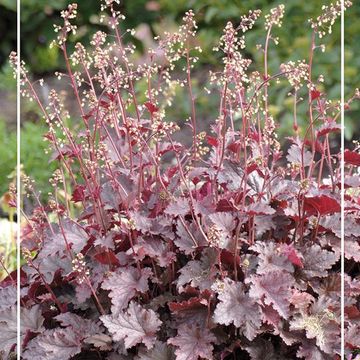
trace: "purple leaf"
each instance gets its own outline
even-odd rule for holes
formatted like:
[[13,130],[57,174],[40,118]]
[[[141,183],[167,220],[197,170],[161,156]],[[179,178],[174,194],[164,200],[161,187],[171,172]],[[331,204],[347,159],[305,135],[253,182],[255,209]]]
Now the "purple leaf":
[[[15,305],[11,307],[0,312],[0,328],[7,331],[0,331],[0,348],[4,352],[5,358],[6,358],[13,345],[17,342],[17,309]],[[21,325],[20,338],[22,342],[28,330],[29,331],[36,333],[44,330],[43,325],[44,319],[41,313],[40,305],[36,305],[30,308],[21,308],[20,313]]]
[[186,254],[188,255],[194,252],[196,248],[200,246],[204,246],[208,244],[206,240],[194,224],[187,223],[188,232],[180,220],[177,223],[177,229],[176,231],[178,238],[174,241],[178,248]]
[[90,298],[92,294],[91,289],[88,283],[87,282],[83,282],[75,285],[76,299],[79,304],[87,302],[85,301]]
[[237,171],[233,169],[232,165],[231,165],[227,163],[225,165],[225,169],[219,171],[217,179],[220,184],[226,184],[226,186],[230,191],[234,191],[238,190],[242,181],[243,176],[243,172],[241,169],[242,174],[240,176]]
[[337,301],[333,301],[326,296],[320,296],[317,301],[313,303],[307,312],[302,312],[291,320],[290,325],[290,330],[296,330],[294,331],[304,330],[308,339],[315,339],[318,347],[324,352],[332,355],[338,352],[340,348],[340,326],[338,322],[336,314],[331,311],[337,305]]
[[68,329],[54,328],[56,329],[47,330],[30,341],[27,346],[26,350],[23,354],[23,359],[26,360],[68,360],[73,356],[81,352],[81,337],[69,328]]
[[159,238],[149,238],[143,239],[139,239],[137,244],[133,246],[136,252],[141,259],[147,256],[156,260],[160,267],[166,267],[173,263],[175,259],[175,253],[168,250],[168,245],[164,241]]
[[164,211],[166,214],[174,216],[184,216],[190,212],[190,209],[189,200],[184,198],[177,198],[176,200],[168,205]]
[[93,346],[97,348],[101,351],[108,351],[112,349],[112,339],[109,335],[103,334],[94,334],[84,339],[84,343],[93,345]]
[[247,346],[245,346],[246,351],[249,353],[252,360],[287,360],[289,359],[284,357],[275,350],[273,345],[270,341],[261,338],[257,339],[256,339]]
[[272,305],[275,310],[283,317],[287,319],[289,315],[289,300],[291,296],[291,287],[294,283],[294,278],[287,273],[282,271],[270,271],[265,274],[260,276],[252,275],[249,280],[252,284],[249,292],[250,296],[256,299],[260,299],[264,298],[264,302],[268,305]]
[[246,207],[246,213],[250,215],[271,215],[275,213],[276,211],[269,205],[264,203],[258,202],[251,204],[250,205]]
[[324,352],[331,355],[335,354],[340,348],[340,329],[338,324],[334,321],[329,319],[328,315],[325,311],[323,314],[305,315],[305,314],[292,320],[290,324],[290,329],[294,331],[305,330],[308,339],[316,339],[316,343],[318,347]]
[[157,314],[151,310],[146,310],[134,301],[131,301],[127,310],[118,314],[117,316],[111,315],[100,316],[102,321],[113,337],[114,341],[124,341],[126,349],[128,349],[138,344],[143,343],[147,349],[151,349],[154,345],[156,340],[156,333],[159,329],[162,322],[159,319]]
[[214,212],[215,209],[213,196],[211,194],[207,196],[200,200],[195,200],[194,203],[194,213],[197,215],[206,216]]
[[[44,258],[40,257],[36,258],[33,262],[38,268],[41,273],[44,277],[48,284],[52,283],[56,272],[58,271],[65,275],[69,274],[72,270],[72,266],[71,261],[68,257],[64,256],[48,256]],[[23,270],[30,276],[38,277],[38,272],[34,269],[26,265]]]
[[131,191],[132,189],[131,184],[126,176],[121,176],[121,185],[118,185],[115,190],[114,187],[109,181],[105,183],[101,186],[100,197],[104,205],[104,208],[108,210],[113,209],[117,209],[119,203],[127,203],[130,199],[132,195]]
[[125,354],[120,354],[117,352],[112,352],[107,356],[106,360],[133,360],[133,356],[132,356],[129,354],[123,355]]
[[[208,308],[209,302],[207,298],[210,294],[208,290],[203,293],[203,297],[200,293],[200,297],[192,296],[189,300],[185,300],[180,302],[168,302],[168,306],[171,312],[176,323],[177,324],[187,323],[188,325],[197,323],[196,324],[200,326],[205,326],[209,316]],[[190,291],[192,289],[187,289]]]
[[333,252],[322,249],[319,245],[315,244],[303,250],[303,255],[304,259],[303,264],[304,265],[303,272],[309,277],[324,277],[328,274],[326,270],[331,268],[335,264],[339,257]]
[[356,188],[360,187],[360,177],[356,175],[345,175],[344,184],[345,188],[348,187],[352,188]]
[[219,324],[230,325],[232,322],[236,327],[240,329],[249,340],[253,340],[256,336],[261,325],[261,313],[259,305],[245,293],[245,289],[243,283],[237,283],[226,277],[223,282],[223,288],[217,297],[220,301],[217,305],[214,314],[214,321]]
[[81,344],[83,339],[101,332],[101,328],[95,321],[83,318],[73,313],[68,312],[66,313],[61,313],[54,318],[58,320],[65,329],[58,328],[51,330],[47,330],[29,342],[25,355],[25,359],[31,359],[32,357],[42,359],[51,359],[55,360],[68,359],[81,351]]
[[331,120],[331,121],[324,123],[317,131],[317,135],[318,137],[323,136],[330,133],[340,131],[341,129],[341,125],[336,123],[335,121]]
[[184,267],[179,270],[180,274],[176,282],[178,290],[180,293],[184,291],[184,285],[189,284],[194,288],[198,287],[202,291],[210,288],[214,281],[216,273],[216,269],[212,270],[212,258],[210,252],[205,252],[202,257],[201,261],[196,260],[192,260],[187,263]]
[[110,290],[109,296],[112,302],[112,313],[115,315],[120,311],[127,307],[130,300],[135,296],[137,292],[143,293],[149,290],[148,283],[148,278],[152,275],[152,271],[148,268],[145,268],[140,271],[134,267],[129,267],[127,268],[122,268],[117,270],[117,272],[112,273],[108,279],[103,281],[102,288],[106,290]]
[[257,270],[257,274],[265,274],[270,271],[283,270],[287,272],[293,272],[294,268],[292,264],[289,260],[285,255],[281,254],[280,249],[274,242],[258,242],[250,248],[252,250],[258,253],[259,263]]
[[130,212],[131,218],[134,222],[134,223],[136,230],[140,231],[143,233],[149,232],[152,226],[152,222],[151,219],[144,215],[139,212]]
[[[354,322],[348,326],[345,331],[345,342],[347,345],[348,346],[354,348],[359,348],[360,346],[360,327]],[[353,359],[356,360],[356,359],[357,358]]]
[[302,345],[299,348],[299,349],[296,354],[298,358],[303,358],[306,360],[327,360],[329,359],[327,355],[326,355],[321,351],[319,349],[315,344],[309,341],[304,341]]
[[351,236],[360,237],[360,224],[358,220],[359,220],[359,215],[351,214],[346,214],[344,220],[344,235],[347,236]]
[[17,290],[15,286],[11,286],[4,287],[0,287],[0,312],[1,312],[6,309],[11,308],[16,303],[17,299]]
[[143,348],[140,349],[138,354],[135,358],[135,360],[175,360],[175,357],[173,349],[165,343],[158,341],[156,341],[154,347],[150,350]]
[[314,300],[315,300],[313,296],[305,292],[302,292],[298,290],[295,290],[292,295],[291,299],[290,300],[291,304],[293,304],[296,308],[301,310],[303,311],[307,309],[310,304],[314,302]]
[[176,360],[198,360],[199,358],[211,360],[213,359],[213,347],[212,343],[216,341],[215,337],[207,328],[183,324],[179,326],[179,327],[177,336],[169,339],[167,342],[179,348],[175,351],[176,356]]
[[105,248],[114,250],[115,248],[115,247],[113,239],[114,234],[110,232],[107,236],[103,237],[99,237],[94,241],[94,245],[103,247]]
[[62,221],[62,231],[59,227],[53,236],[53,233],[47,237],[44,245],[40,253],[41,257],[52,256],[59,254],[64,254],[66,251],[66,242],[71,248],[75,253],[79,253],[87,243],[89,237],[87,234],[80,226],[69,220],[64,220],[66,221]]
[[298,144],[292,144],[288,151],[288,154],[286,158],[289,163],[299,164],[303,164],[304,166],[308,166],[311,164],[312,160],[312,154],[308,151],[304,149],[303,153],[303,157],[301,149]]
[[273,222],[273,217],[268,215],[258,215],[254,217],[255,228],[256,230],[256,235],[258,238],[268,231],[276,228],[276,225],[274,221]]
[[236,224],[235,221],[234,217],[231,213],[227,212],[218,212],[211,214],[209,217],[210,219],[217,228],[222,231],[230,234],[234,229]]
[[63,313],[56,316],[55,319],[59,321],[63,327],[68,327],[70,326],[75,333],[79,334],[83,337],[90,336],[102,331],[100,327],[96,322],[92,320],[86,319],[73,313],[67,312],[68,313]]
[[347,259],[352,259],[357,262],[360,263],[360,248],[359,239],[355,237],[346,237],[345,240],[344,246],[345,246],[344,252]]

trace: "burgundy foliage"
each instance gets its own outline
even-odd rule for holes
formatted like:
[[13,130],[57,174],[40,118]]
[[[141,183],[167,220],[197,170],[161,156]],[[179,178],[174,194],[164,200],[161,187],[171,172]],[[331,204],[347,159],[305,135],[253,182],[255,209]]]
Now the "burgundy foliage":
[[[42,107],[51,136],[47,137],[60,168],[52,178],[54,194],[46,205],[36,204],[23,235],[22,248],[26,263],[22,268],[22,343],[24,359],[51,360],[81,359],[178,360],[218,359],[340,359],[340,155],[330,140],[338,130],[339,104],[325,102],[326,92],[316,90],[317,81],[309,77],[309,64],[284,64],[279,75],[294,97],[304,96],[308,105],[305,137],[301,138],[296,121],[288,149],[281,150],[277,137],[276,122],[270,114],[267,95],[276,79],[260,66],[260,73],[249,68],[251,61],[243,57],[244,34],[261,14],[254,11],[241,18],[237,29],[228,22],[218,48],[223,54],[224,72],[211,75],[211,96],[219,96],[219,111],[210,130],[200,133],[197,128],[196,97],[191,86],[192,65],[197,59],[194,13],[188,11],[178,32],[164,35],[148,64],[135,65],[131,60],[132,45],[125,44],[117,29],[121,16],[116,10],[115,1],[105,1],[112,15],[107,19],[116,30],[114,39],[97,32],[88,51],[78,44],[74,54],[68,57],[66,43],[77,8],[72,4],[62,15],[66,24],[58,30],[57,46],[64,54],[71,90],[78,100],[85,130],[78,133],[66,127],[66,113],[57,94],[51,91],[48,107]],[[359,347],[359,308],[360,280],[355,271],[359,261],[360,207],[358,169],[360,153],[358,147],[345,153],[346,171],[346,340],[348,356]],[[177,126],[166,118],[166,110],[171,104],[170,90],[174,83],[189,90],[192,113],[188,124],[191,132],[191,144],[175,141]],[[14,346],[14,303],[5,295],[14,291],[10,283],[1,288],[0,321],[9,331],[0,333],[0,343],[6,357]],[[265,20],[268,37],[281,23],[284,9],[278,5]],[[37,100],[27,73],[22,69],[23,93]],[[146,101],[135,85],[140,81],[146,84]],[[188,80],[176,79],[176,68],[183,68]],[[322,31],[313,20],[316,46]],[[25,177],[24,185],[30,193],[37,193]],[[165,65],[156,63],[159,52],[166,60]]]

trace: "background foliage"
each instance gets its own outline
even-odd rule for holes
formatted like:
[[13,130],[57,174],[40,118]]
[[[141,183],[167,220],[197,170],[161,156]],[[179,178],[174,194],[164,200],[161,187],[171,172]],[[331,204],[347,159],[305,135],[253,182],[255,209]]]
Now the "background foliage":
[[[175,27],[187,9],[194,9],[199,27],[200,44],[204,50],[202,60],[207,64],[205,72],[210,67],[217,68],[219,61],[212,49],[219,37],[224,26],[228,20],[237,23],[240,15],[251,9],[260,8],[264,13],[282,1],[264,0],[245,1],[241,0],[180,0],[176,1],[166,0],[134,0],[122,2],[122,9],[127,18],[125,25],[130,28],[137,28],[142,24],[148,24],[152,36],[162,32],[164,28],[170,30]],[[35,77],[45,77],[52,72],[63,68],[61,57],[56,48],[49,49],[49,44],[54,37],[53,24],[59,22],[59,12],[71,1],[67,0],[22,0],[21,16],[22,42],[22,55]],[[277,35],[281,40],[278,46],[270,52],[270,68],[273,72],[277,70],[280,63],[292,59],[306,58],[309,46],[308,18],[316,16],[321,10],[321,5],[330,2],[326,0],[315,0],[304,2],[293,0],[286,0],[286,19],[283,28],[277,30]],[[360,24],[357,20],[360,15],[360,4],[356,1],[346,15],[346,71],[346,95],[350,96],[360,83]],[[0,0],[0,64],[2,68],[0,78],[0,82],[6,88],[13,77],[5,65],[9,52],[16,47],[16,3],[11,0]],[[340,34],[339,24],[336,24],[332,38],[327,39],[327,50],[315,67],[315,73],[326,74],[324,86],[329,90],[329,98],[339,98],[340,94],[339,48]],[[91,35],[99,29],[106,30],[99,23],[98,15],[100,5],[98,0],[78,0],[80,11],[77,21],[79,28],[76,36],[72,40],[88,43]],[[25,164],[25,170],[30,170],[31,175],[41,183],[43,167],[33,167],[37,162],[44,157],[41,139],[42,129],[37,130],[36,125],[23,128],[24,139],[32,139],[32,151],[28,151],[29,147],[24,140],[22,156]],[[290,118],[279,109],[290,109],[292,105],[287,100],[287,89],[281,84],[282,91],[273,95],[276,101],[271,101],[274,105],[271,110],[281,125],[281,134],[285,136],[289,131],[291,124]],[[261,62],[260,53],[256,49],[256,44],[263,42],[262,23],[259,23],[247,36],[247,56]],[[360,111],[356,104],[348,116],[345,131],[346,139],[358,138],[360,133],[357,121]],[[206,124],[217,105],[209,103],[209,98],[199,92],[197,103]],[[12,161],[9,150],[5,149],[2,156],[2,162],[9,164],[0,169],[0,191],[3,192],[7,185],[5,180]],[[188,101],[184,97],[184,101],[179,101],[174,109],[174,116],[178,117],[177,122],[188,113]],[[6,119],[0,114],[0,121],[6,124],[0,128],[2,137],[6,127],[14,129],[15,118]],[[24,108],[23,121],[32,121],[36,118],[32,109]],[[137,45],[140,53],[145,43],[140,40]],[[205,73],[195,77],[198,79],[207,77]],[[300,124],[307,120],[299,118]],[[6,135],[11,143],[13,137]]]
[[[218,60],[211,50],[218,38],[227,21],[238,22],[240,15],[251,9],[260,8],[265,14],[272,7],[281,2],[265,0],[246,1],[234,0],[181,0],[177,1],[161,0],[156,1],[142,0],[123,1],[122,10],[127,17],[126,26],[135,28],[144,23],[149,24],[154,35],[161,32],[165,24],[169,30],[180,20],[186,10],[191,8],[195,11],[200,30],[200,38],[206,54],[205,61],[216,66]],[[48,45],[54,37],[52,24],[58,22],[59,10],[65,8],[69,0],[23,0],[22,5],[22,47],[23,55],[33,72],[44,74],[62,66],[56,49],[49,49]],[[301,2],[294,0],[286,0],[286,25],[278,31],[278,35],[281,39],[278,50],[272,53],[270,66],[276,68],[279,63],[288,59],[303,58],[308,53],[309,43],[309,33],[306,19],[316,16],[319,12],[322,5],[329,2],[322,0],[315,0],[307,2]],[[349,86],[359,83],[359,75],[356,70],[359,64],[359,46],[356,46],[360,28],[360,24],[356,20],[360,13],[360,5],[355,3],[347,15],[347,43],[352,45],[347,48],[346,56],[348,61],[347,74],[349,78]],[[339,53],[339,24],[336,25],[331,41],[327,44],[328,50],[321,64],[321,70],[328,75],[328,83],[333,85],[330,95],[336,95],[340,90],[334,85],[339,83],[340,73],[338,69]],[[79,31],[74,40],[86,39],[100,27],[97,15],[99,8],[99,1],[95,0],[79,1],[80,12],[78,21]],[[258,53],[255,48],[256,43],[262,40],[262,25],[252,31],[248,38],[248,43],[252,45],[247,50],[252,58],[257,59]],[[3,6],[7,5],[11,8],[11,2],[2,0]]]

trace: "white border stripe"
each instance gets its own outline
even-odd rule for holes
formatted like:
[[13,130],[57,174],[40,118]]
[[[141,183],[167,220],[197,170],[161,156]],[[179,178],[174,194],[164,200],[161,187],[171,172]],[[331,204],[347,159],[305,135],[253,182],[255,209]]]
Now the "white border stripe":
[[345,347],[344,336],[344,295],[345,297],[344,288],[344,244],[344,189],[344,131],[345,127],[344,118],[344,9],[344,0],[341,0],[341,130],[341,172],[341,359],[345,359],[345,352],[344,345]]
[[[20,360],[21,352],[21,343],[20,328],[21,324],[20,313],[20,216],[20,184],[20,142],[21,138],[20,133],[20,126],[21,122],[20,115],[20,83],[19,79],[20,73],[20,59],[21,55],[20,48],[20,0],[17,0],[17,53],[18,57],[17,72],[17,217],[18,215],[17,224],[17,360]],[[342,11],[341,12],[341,126],[342,130],[341,135],[341,359],[345,359],[344,350],[344,268],[344,130],[345,126],[344,119],[344,0],[341,0]]]
[[20,58],[21,54],[20,43],[20,0],[16,0],[17,6],[17,55],[18,59],[17,66],[17,128],[17,360],[20,360],[21,354],[21,329],[20,306],[20,229],[20,224],[21,220],[20,211],[20,204],[21,206],[20,198],[21,194],[20,187],[21,186],[20,179],[20,165],[21,161],[20,156],[20,118]]

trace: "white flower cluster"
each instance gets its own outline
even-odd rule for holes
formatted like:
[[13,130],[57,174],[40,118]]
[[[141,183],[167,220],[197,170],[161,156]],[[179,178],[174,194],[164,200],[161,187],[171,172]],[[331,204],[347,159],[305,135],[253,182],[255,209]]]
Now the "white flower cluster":
[[62,11],[61,12],[61,16],[64,20],[64,22],[63,26],[55,25],[54,26],[54,31],[59,34],[57,38],[57,42],[53,42],[51,43],[51,47],[55,45],[56,44],[61,47],[66,41],[69,33],[76,34],[77,26],[72,24],[71,25],[71,20],[75,19],[77,15],[77,9],[78,5],[75,3],[71,4],[69,4],[67,9]]
[[251,9],[247,15],[242,15],[241,17],[241,21],[239,27],[243,33],[244,33],[249,30],[252,29],[254,24],[261,14],[261,10],[254,10],[253,12]]
[[[310,19],[309,21],[312,27],[318,35],[320,39],[321,38],[328,34],[332,34],[332,27],[339,16],[341,16],[342,6],[342,1],[337,1],[336,3],[332,3],[329,5],[322,5],[322,14],[317,17],[316,20]],[[344,10],[352,5],[351,1],[346,0],[343,2]]]
[[269,15],[268,13],[265,17],[265,29],[268,30],[274,26],[282,27],[282,20],[284,16],[285,9],[285,5],[281,4],[276,7],[271,9]]
[[[189,50],[190,43],[190,39],[195,37],[196,33],[197,26],[194,13],[192,10],[188,10],[183,18],[183,22],[178,31],[172,34],[165,32],[165,39],[160,41],[160,48],[164,50],[166,59],[169,61],[171,70],[175,69],[174,68],[174,63],[186,55]],[[191,57],[189,59],[192,63],[196,63],[199,59],[196,57]],[[201,51],[200,47],[196,47],[195,50]]]
[[90,272],[86,265],[86,263],[84,259],[84,255],[81,253],[80,253],[76,255],[76,256],[72,261],[72,267],[73,271],[77,273],[78,275],[77,279],[80,284],[83,283],[90,274]]
[[221,230],[214,224],[210,226],[207,233],[207,237],[211,246],[217,247],[221,247],[222,243]]
[[[234,28],[232,23],[228,22],[224,30],[224,33],[220,40],[219,46],[214,48],[214,51],[222,50],[226,56],[223,57],[224,71],[219,77],[217,74],[210,72],[210,82],[215,83],[220,86],[231,83],[235,84],[236,90],[233,95],[242,88],[244,83],[248,83],[249,80],[246,72],[251,63],[251,60],[244,58],[241,52],[245,47],[245,36],[238,36],[238,29]],[[231,96],[231,92],[228,88],[228,95]]]
[[278,140],[278,135],[276,131],[275,133],[276,126],[275,122],[272,116],[268,116],[267,120],[265,123],[263,133],[263,141],[266,146],[272,146],[276,152],[280,152],[280,144]]
[[305,60],[298,60],[297,62],[291,61],[288,62],[280,65],[280,68],[288,80],[291,86],[292,86],[296,89],[294,90],[299,90],[303,85],[303,81],[308,81],[309,77],[309,68],[308,64],[306,64]]

